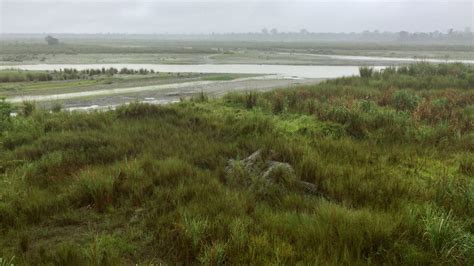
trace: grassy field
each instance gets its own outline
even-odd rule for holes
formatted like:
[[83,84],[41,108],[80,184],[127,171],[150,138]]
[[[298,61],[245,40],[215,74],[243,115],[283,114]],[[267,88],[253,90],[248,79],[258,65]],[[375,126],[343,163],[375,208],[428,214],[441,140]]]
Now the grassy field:
[[[205,93],[180,103],[163,106],[132,104],[113,111],[88,113],[46,112],[27,102],[17,118],[9,118],[10,105],[1,103],[0,202],[0,257],[15,264],[98,265],[143,264],[319,264],[348,265],[385,264],[394,265],[471,264],[474,258],[474,68],[463,65],[436,65],[418,64],[406,68],[388,69],[381,73],[362,67],[360,77],[340,78],[315,85],[263,93],[230,94],[221,99],[209,100]],[[253,161],[247,157],[259,150]]]
[[162,64],[237,63],[272,64],[306,64],[323,65],[327,64],[346,65],[354,65],[354,61],[317,58],[309,58],[305,56],[285,56],[278,53],[307,53],[323,55],[347,55],[370,56],[434,58],[443,59],[474,59],[473,47],[469,45],[378,43],[368,43],[299,41],[291,42],[269,41],[265,42],[247,41],[219,41],[203,40],[199,41],[185,40],[172,40],[102,39],[70,39],[66,38],[61,41],[61,44],[52,46],[46,44],[43,39],[0,40],[0,64],[6,65],[47,63],[51,64],[60,63],[157,63]]

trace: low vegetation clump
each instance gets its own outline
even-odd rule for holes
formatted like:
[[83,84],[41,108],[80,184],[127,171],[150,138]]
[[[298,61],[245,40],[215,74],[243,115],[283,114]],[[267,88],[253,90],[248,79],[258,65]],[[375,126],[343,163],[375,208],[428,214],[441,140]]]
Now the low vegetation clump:
[[454,264],[469,265],[474,261],[474,185],[473,172],[474,130],[474,90],[468,79],[474,73],[472,68],[464,65],[420,65],[382,71],[369,70],[369,76],[340,78],[315,85],[262,93],[230,94],[221,99],[211,100],[203,93],[189,101],[163,106],[132,104],[108,112],[72,113],[60,111],[46,112],[27,103],[16,118],[9,117],[10,104],[0,102],[1,145],[0,158],[0,261],[15,264],[106,265],[129,264],[323,264],[342,265],[379,264],[404,265]]
[[67,68],[58,70],[50,71],[37,71],[15,70],[0,70],[0,82],[22,82],[41,81],[64,80],[89,79],[99,75],[106,76],[113,76],[117,74],[127,74],[131,75],[136,74],[142,75],[153,74],[156,72],[153,70],[144,69],[142,68],[137,70],[131,69],[123,68],[119,70],[115,68],[87,69],[82,70],[78,70],[73,68]]
[[229,75],[212,75],[214,76],[210,76],[203,78],[203,80],[216,81],[227,81],[235,79],[235,76]]

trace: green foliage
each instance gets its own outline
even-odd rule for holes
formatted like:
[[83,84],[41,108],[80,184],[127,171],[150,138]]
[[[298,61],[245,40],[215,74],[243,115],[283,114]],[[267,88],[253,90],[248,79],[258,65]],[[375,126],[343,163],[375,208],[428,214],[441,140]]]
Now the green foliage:
[[0,98],[0,133],[1,133],[7,129],[10,123],[10,117],[13,110],[13,108],[11,104],[7,102],[6,102],[4,98]]
[[277,114],[283,112],[285,108],[285,95],[282,93],[278,93],[273,97],[271,101],[271,105],[273,113]]
[[[469,264],[473,259],[474,202],[472,120],[473,91],[466,85],[471,68],[463,65],[418,65],[372,73],[369,78],[351,77],[332,80],[315,85],[261,93],[231,94],[220,100],[210,100],[200,95],[195,100],[162,106],[133,103],[118,108],[114,111],[83,113],[33,111],[29,116],[10,117],[4,111],[5,126],[1,135],[0,170],[0,249],[7,264],[104,265],[135,264],[251,264],[392,265]],[[249,169],[244,160],[257,150],[263,151],[258,170]],[[313,190],[302,189],[301,184],[310,186]],[[12,107],[4,102],[6,111]]]
[[201,91],[201,92],[191,98],[191,101],[196,102],[207,102],[209,99],[208,95],[203,91]]
[[14,264],[15,257],[14,256],[9,259],[4,258],[0,257],[0,266],[13,266]]
[[10,115],[12,111],[12,105],[9,103],[5,101],[5,98],[1,98],[0,101],[0,119],[5,120],[10,118]]
[[459,171],[467,176],[474,176],[474,155],[470,154],[465,154],[467,155],[463,155],[459,163]]
[[216,81],[227,81],[235,79],[235,77],[228,75],[217,75],[215,76],[207,76],[203,78],[203,80]]
[[21,108],[21,112],[23,116],[27,117],[32,115],[36,108],[36,103],[31,101],[23,101],[22,107]]
[[245,94],[245,102],[246,108],[250,109],[256,106],[258,97],[257,93],[255,92],[250,91]]
[[392,104],[395,108],[396,110],[401,111],[413,111],[417,106],[419,102],[419,98],[415,95],[409,92],[404,90],[401,90],[396,92],[393,96]]
[[0,82],[13,82],[34,81],[49,81],[53,79],[52,75],[46,72],[31,72],[16,70],[0,70]]
[[124,240],[117,236],[111,235],[96,235],[93,240],[89,247],[86,247],[85,254],[89,265],[115,265],[120,264],[125,255],[131,251],[130,247]]
[[373,68],[365,67],[360,67],[359,70],[359,74],[361,78],[366,79],[371,78],[373,74]]
[[52,107],[51,106],[51,111],[55,113],[56,113],[60,112],[63,108],[63,106],[59,103],[54,103]]
[[226,258],[225,253],[226,245],[222,243],[216,242],[218,243],[214,243],[210,246],[206,247],[203,253],[199,258],[199,262],[206,265],[224,265],[225,263]]
[[470,260],[474,259],[474,235],[464,230],[461,225],[457,224],[453,219],[451,213],[445,213],[431,209],[428,209],[424,219],[424,223],[425,227],[424,236],[437,256],[442,260],[453,261],[462,264]]

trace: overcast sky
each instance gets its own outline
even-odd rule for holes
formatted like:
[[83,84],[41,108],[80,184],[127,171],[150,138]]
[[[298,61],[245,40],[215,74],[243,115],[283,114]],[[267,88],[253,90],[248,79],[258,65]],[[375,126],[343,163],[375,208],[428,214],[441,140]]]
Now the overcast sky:
[[179,1],[105,0],[100,1],[84,0],[0,0],[0,33],[108,33],[191,33],[234,32],[255,32],[265,28],[276,28],[280,31],[298,31],[303,28],[313,32],[359,32],[365,30],[396,31],[432,31],[436,30],[445,31],[450,28],[461,30],[473,26],[474,0],[426,0],[422,1],[398,0],[393,1],[381,0],[285,1],[255,0],[237,1],[233,0],[209,1],[195,0]]

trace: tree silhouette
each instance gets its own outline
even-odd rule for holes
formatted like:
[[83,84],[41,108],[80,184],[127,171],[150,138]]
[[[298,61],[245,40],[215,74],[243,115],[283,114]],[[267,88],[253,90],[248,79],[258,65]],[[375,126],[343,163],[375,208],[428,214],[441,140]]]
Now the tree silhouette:
[[46,38],[45,36],[45,40],[48,44],[49,45],[54,45],[59,44],[59,40],[58,39],[53,37],[49,35]]

